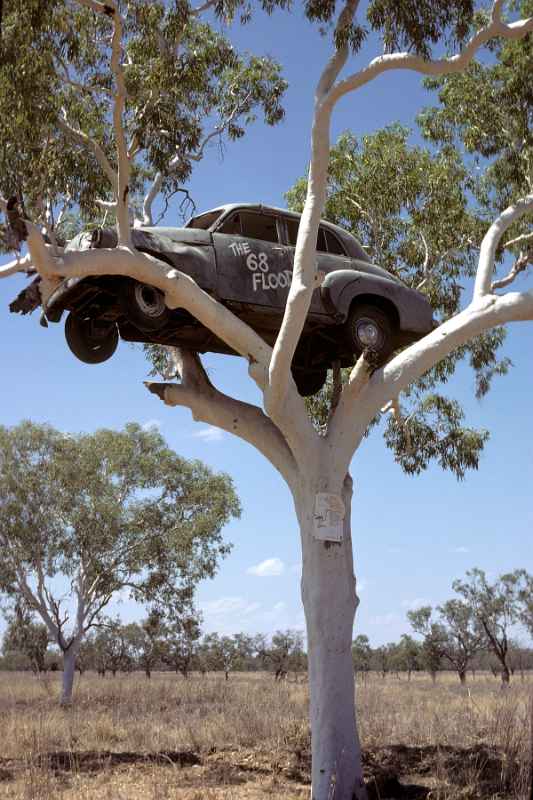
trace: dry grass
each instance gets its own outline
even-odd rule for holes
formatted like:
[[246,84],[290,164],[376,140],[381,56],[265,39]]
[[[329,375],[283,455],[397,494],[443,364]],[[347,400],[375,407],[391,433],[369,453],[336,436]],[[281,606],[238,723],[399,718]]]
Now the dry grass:
[[[309,796],[309,740],[307,724],[307,686],[302,683],[275,683],[269,674],[233,674],[228,682],[216,675],[186,679],[156,673],[150,682],[138,675],[103,679],[88,674],[78,681],[74,706],[66,711],[57,706],[59,675],[39,680],[27,674],[4,673],[0,675],[0,797],[15,800],[88,800],[259,800],[276,797],[295,800]],[[411,680],[370,676],[358,689],[358,706],[367,775],[377,797],[426,797],[430,800],[484,800],[500,798],[528,800],[530,753],[530,698],[533,692],[533,679],[518,680],[505,692],[492,677],[480,676],[464,691],[453,675],[444,675],[434,687],[424,675]]]

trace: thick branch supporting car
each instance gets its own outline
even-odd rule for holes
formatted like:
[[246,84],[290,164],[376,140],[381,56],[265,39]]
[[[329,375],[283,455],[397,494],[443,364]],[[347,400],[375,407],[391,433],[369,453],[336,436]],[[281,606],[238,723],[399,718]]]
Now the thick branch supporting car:
[[[341,366],[351,366],[364,349],[371,348],[376,354],[378,363],[383,363],[396,349],[426,335],[433,327],[432,308],[424,295],[405,286],[396,276],[373,264],[357,240],[345,230],[325,221],[320,224],[317,241],[317,285],[291,370],[301,395],[313,395],[323,386],[328,368],[337,360]],[[293,212],[260,205],[231,204],[194,217],[182,228],[140,228],[133,230],[134,247],[172,265],[195,280],[199,287],[218,299],[255,330],[268,343],[273,345],[280,327],[291,281],[295,248],[300,216]],[[85,363],[101,363],[113,355],[120,337],[127,341],[182,346],[197,352],[235,353],[230,347],[183,309],[169,310],[159,289],[121,276],[71,278],[62,282],[45,303],[43,321],[59,322],[65,310],[69,311],[65,326],[66,339],[73,353]],[[67,246],[67,250],[116,247],[116,231],[103,229],[77,235]],[[12,303],[12,310],[23,310],[23,298]]]

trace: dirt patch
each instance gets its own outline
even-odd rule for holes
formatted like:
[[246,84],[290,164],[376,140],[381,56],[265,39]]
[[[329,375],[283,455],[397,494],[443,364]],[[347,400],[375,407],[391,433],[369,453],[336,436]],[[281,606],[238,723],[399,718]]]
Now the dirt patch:
[[[280,781],[285,789],[292,786],[296,790],[310,785],[310,750],[306,743],[300,741],[296,747],[275,751],[257,748],[219,749],[200,755],[192,751],[164,751],[153,753],[98,751],[58,751],[33,755],[32,760],[0,760],[0,781],[9,782],[22,777],[30,766],[58,777],[72,775],[92,775],[119,772],[124,769],[178,767],[180,771],[179,783],[182,789],[203,787],[214,791],[226,787],[244,787],[271,781]],[[440,789],[469,800],[480,800],[508,796],[504,793],[511,790],[519,766],[502,753],[483,745],[467,748],[397,745],[366,750],[364,754],[364,771],[370,800],[424,800]]]

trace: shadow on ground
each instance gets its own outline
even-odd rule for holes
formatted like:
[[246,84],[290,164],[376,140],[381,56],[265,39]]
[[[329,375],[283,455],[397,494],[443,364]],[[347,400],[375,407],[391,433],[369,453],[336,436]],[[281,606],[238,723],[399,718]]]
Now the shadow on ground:
[[[276,753],[260,749],[216,749],[201,756],[193,751],[165,751],[153,753],[95,751],[59,751],[32,755],[31,759],[8,760],[0,758],[0,782],[13,780],[31,767],[49,771],[58,776],[70,773],[92,774],[119,769],[124,766],[174,766],[183,770],[181,779],[184,786],[211,787],[244,784],[258,780],[278,777],[291,784],[308,785],[310,781],[310,752],[307,739]],[[456,791],[466,800],[489,800],[511,789],[521,767],[508,756],[484,745],[468,748],[457,748],[442,746],[411,746],[398,745],[369,749],[364,754],[364,771],[370,800],[421,800],[436,796],[435,791],[446,788],[448,793]]]

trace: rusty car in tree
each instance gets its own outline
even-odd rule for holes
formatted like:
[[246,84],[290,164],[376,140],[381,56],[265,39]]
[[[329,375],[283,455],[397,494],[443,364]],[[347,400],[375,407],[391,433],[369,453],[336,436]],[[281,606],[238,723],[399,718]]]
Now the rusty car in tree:
[[[253,328],[268,344],[273,344],[279,330],[290,287],[300,214],[263,205],[229,204],[191,218],[183,227],[136,227],[131,234],[135,247],[164,261],[193,278],[196,283]],[[422,337],[434,328],[432,309],[425,295],[406,286],[399,278],[372,262],[358,241],[341,227],[322,220],[317,236],[317,285],[291,370],[301,395],[315,394],[325,382],[327,371],[336,360],[342,366],[351,366],[364,349],[373,349],[377,363],[383,364],[395,350]],[[185,347],[193,351],[235,354],[233,350],[184,309],[168,309],[159,289],[118,275],[65,279],[44,303],[42,323],[59,322],[66,310],[65,335],[71,351],[85,363],[100,363],[112,357],[119,340]],[[118,240],[113,229],[98,229],[79,234],[67,244],[66,250],[115,247]],[[23,292],[11,306],[13,311],[25,311]]]

